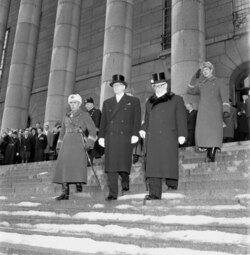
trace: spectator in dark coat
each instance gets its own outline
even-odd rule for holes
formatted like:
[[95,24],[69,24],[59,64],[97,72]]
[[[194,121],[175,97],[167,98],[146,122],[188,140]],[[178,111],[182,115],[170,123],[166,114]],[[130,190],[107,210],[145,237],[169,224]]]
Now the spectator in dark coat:
[[230,100],[230,116],[226,118],[224,118],[224,123],[225,125],[223,129],[223,142],[227,143],[228,142],[233,142],[234,138],[235,131],[237,128],[237,112],[236,108],[232,106],[232,102]]
[[[85,105],[85,107],[90,115],[94,123],[95,123],[97,136],[98,136],[101,119],[101,111],[94,106],[94,101],[92,97],[85,99],[84,103]],[[88,152],[92,164],[94,158],[99,158],[103,155],[104,149],[99,145],[98,140],[95,143],[94,148]],[[87,133],[86,135],[88,135]]]
[[118,175],[120,175],[122,179],[122,191],[129,191],[129,175],[131,170],[133,145],[137,143],[139,139],[139,131],[141,123],[141,111],[140,102],[138,98],[124,94],[127,84],[123,75],[117,74],[112,77],[110,85],[113,89],[115,96],[104,101],[103,105],[99,136],[99,144],[103,147],[105,147],[105,171],[108,175],[109,190],[109,194],[106,198],[107,201],[116,200],[118,195]]
[[31,137],[29,133],[29,131],[27,128],[24,132],[24,133],[21,137],[21,141],[20,152],[21,162],[24,163],[28,163],[30,159],[31,151]]
[[38,133],[38,134],[36,138],[35,151],[35,162],[44,161],[44,152],[47,145],[47,138],[45,134],[43,133],[43,129],[44,128],[40,127],[37,129]]
[[162,193],[162,179],[164,179],[169,189],[177,189],[178,185],[179,152],[178,148],[178,144],[184,144],[187,136],[187,126],[186,111],[183,98],[168,91],[167,84],[164,73],[160,73],[158,74],[153,74],[153,78],[151,82],[155,92],[147,101],[144,122],[140,131],[140,135],[144,140],[146,137],[146,170],[145,174],[149,185],[149,194],[144,198],[147,200],[161,199]]
[[49,159],[50,161],[50,155],[52,150],[53,142],[53,134],[50,130],[49,127],[49,123],[47,122],[45,123],[44,124],[44,134],[46,135],[47,139],[47,145],[44,151],[44,160],[48,161]]
[[239,140],[242,141],[248,140],[248,135],[249,129],[248,124],[247,113],[247,111],[249,116],[249,110],[247,110],[249,106],[247,105],[248,99],[248,95],[244,94],[242,96],[242,101],[238,103],[238,108],[237,112],[238,118],[238,126]]
[[58,122],[57,122],[54,127],[52,131],[53,135],[53,139],[52,148],[53,154],[54,152],[53,160],[56,160],[58,155],[57,156],[57,151],[56,149],[57,143],[60,133],[61,128],[61,124]]
[[1,165],[5,164],[5,159],[6,149],[9,142],[10,137],[9,136],[7,131],[3,131],[1,134],[0,141],[0,154],[1,160],[0,164],[3,164]]
[[223,135],[223,118],[230,116],[229,91],[228,86],[227,86],[214,76],[213,75],[214,66],[209,62],[203,62],[200,69],[196,73],[193,77],[188,87],[187,93],[192,94],[199,94],[200,98],[196,123],[195,134],[196,146],[200,148],[205,148],[207,151],[207,158],[208,162],[214,162],[215,160],[216,151],[220,149],[222,145]]
[[31,141],[31,148],[30,161],[28,162],[35,162],[35,151],[37,136],[37,129],[33,127],[32,129],[31,127],[31,135],[30,133]]
[[192,103],[188,103],[186,104],[187,114],[187,121],[188,135],[186,145],[189,146],[195,146],[195,132],[196,122],[197,114],[197,110],[194,109]]
[[5,157],[5,163],[6,165],[11,164],[16,164],[17,162],[18,157],[20,153],[20,142],[18,136],[18,132],[16,131],[12,131],[12,132],[9,139],[8,144],[6,148]]

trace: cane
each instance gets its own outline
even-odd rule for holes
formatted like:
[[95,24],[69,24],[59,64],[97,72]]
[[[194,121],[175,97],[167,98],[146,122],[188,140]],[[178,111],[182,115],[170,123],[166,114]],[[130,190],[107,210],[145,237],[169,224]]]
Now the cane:
[[81,134],[83,145],[83,146],[85,150],[87,159],[90,165],[95,177],[98,184],[98,187],[99,185],[102,190],[102,187],[100,182],[97,176],[96,171],[95,171],[92,163],[90,159],[89,155],[85,146],[84,138],[83,138],[82,134]]

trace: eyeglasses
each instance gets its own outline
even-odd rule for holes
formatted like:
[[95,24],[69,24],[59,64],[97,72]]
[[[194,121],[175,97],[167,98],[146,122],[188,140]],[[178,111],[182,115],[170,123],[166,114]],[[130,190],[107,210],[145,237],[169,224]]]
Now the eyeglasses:
[[159,88],[163,87],[166,83],[159,83],[157,84],[152,84],[152,87],[155,88]]

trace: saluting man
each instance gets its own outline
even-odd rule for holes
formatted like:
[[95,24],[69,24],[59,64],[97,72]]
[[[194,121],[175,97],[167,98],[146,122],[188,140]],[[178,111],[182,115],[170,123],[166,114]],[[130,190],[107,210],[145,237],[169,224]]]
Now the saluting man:
[[149,186],[149,195],[146,195],[145,200],[161,199],[162,193],[162,179],[164,179],[169,189],[177,189],[178,185],[178,166],[179,161],[178,152],[178,144],[184,144],[187,136],[187,128],[186,109],[182,97],[174,94],[167,90],[168,85],[166,81],[164,73],[157,73],[152,75],[153,78],[151,82],[153,88],[155,92],[146,102],[146,108],[144,122],[140,131],[140,136],[145,139],[146,137],[146,176]]
[[129,176],[131,169],[133,144],[137,143],[139,139],[139,133],[141,122],[141,111],[140,102],[138,98],[124,94],[127,86],[124,76],[120,74],[115,74],[112,78],[110,85],[113,89],[115,96],[104,101],[103,105],[99,136],[99,144],[103,147],[105,147],[105,171],[108,176],[109,194],[106,198],[107,201],[116,200],[118,195],[118,175],[120,175],[122,179],[122,191],[129,191]]

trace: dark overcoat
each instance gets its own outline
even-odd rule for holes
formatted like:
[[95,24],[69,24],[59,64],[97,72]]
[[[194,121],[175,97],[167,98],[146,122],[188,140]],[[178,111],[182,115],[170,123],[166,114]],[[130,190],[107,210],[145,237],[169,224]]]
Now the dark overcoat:
[[87,128],[88,132],[88,137],[94,140],[96,136],[96,129],[94,123],[88,113],[81,110],[79,110],[73,114],[67,114],[64,118],[58,142],[62,140],[62,143],[57,160],[56,168],[53,180],[54,183],[75,183],[79,182],[83,183],[87,183],[87,161],[86,152],[84,146],[83,135]]
[[224,118],[224,122],[226,126],[223,129],[223,137],[234,138],[234,134],[235,130],[237,127],[237,112],[236,108],[235,108],[231,106],[230,109],[230,116],[226,118]]
[[101,122],[100,126],[99,137],[105,139],[105,172],[125,172],[130,173],[131,169],[132,159],[132,152],[133,146],[131,143],[131,136],[139,136],[139,132],[141,124],[141,111],[140,102],[138,98],[124,94],[118,104],[115,97],[106,100],[103,105]]
[[178,164],[179,160],[178,151],[178,137],[183,136],[187,139],[187,126],[186,109],[182,97],[169,93],[167,93],[158,99],[154,94],[146,103],[146,107],[144,123],[142,126],[142,130],[146,131],[146,177],[178,179]]
[[229,96],[229,92],[228,87],[223,84],[215,77],[205,78],[202,74],[199,78],[193,77],[188,88],[187,92],[190,94],[199,94],[200,96],[196,123],[195,136],[196,142],[196,146],[201,147],[216,147],[221,148],[222,144],[223,136],[223,112],[230,112]]

